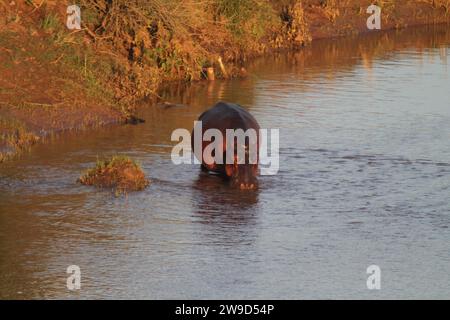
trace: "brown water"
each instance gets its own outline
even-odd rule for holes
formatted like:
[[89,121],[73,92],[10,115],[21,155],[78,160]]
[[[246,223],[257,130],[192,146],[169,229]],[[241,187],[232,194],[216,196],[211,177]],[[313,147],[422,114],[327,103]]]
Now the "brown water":
[[[447,63],[450,41],[450,28],[435,28],[418,28],[360,37],[318,41],[300,52],[279,54],[257,60],[248,66],[251,76],[244,80],[207,82],[172,86],[162,93],[167,99],[190,106],[166,109],[147,105],[141,109],[144,125],[116,127],[65,135],[45,145],[39,145],[21,159],[0,166],[0,298],[303,298],[450,298],[450,73]],[[198,166],[174,166],[170,159],[172,131],[177,128],[192,128],[194,118],[218,100],[227,100],[245,105],[264,128],[280,128],[280,170],[278,175],[261,177],[258,192],[241,192],[231,189],[217,177],[200,174]],[[126,154],[138,159],[152,180],[151,186],[143,192],[131,194],[126,198],[115,198],[109,190],[100,191],[74,183],[81,171],[93,165],[97,156]],[[66,288],[66,267],[74,264],[81,267],[82,289],[73,293]],[[381,291],[368,290],[366,269],[371,263],[381,267]]]

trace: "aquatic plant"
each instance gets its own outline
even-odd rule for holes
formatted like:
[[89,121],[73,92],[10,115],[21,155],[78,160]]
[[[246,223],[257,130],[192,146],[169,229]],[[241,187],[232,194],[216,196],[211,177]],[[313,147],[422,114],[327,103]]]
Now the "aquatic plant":
[[[0,163],[28,149],[40,140],[40,138],[32,132],[31,132],[21,123],[13,119],[7,118],[3,115],[0,114]],[[2,105],[0,102],[0,107]]]
[[118,195],[132,191],[139,191],[144,189],[149,185],[150,181],[145,176],[145,174],[140,165],[128,157],[119,155],[106,160],[98,160],[95,166],[84,173],[78,180],[78,182],[85,185],[94,186],[101,188],[110,188],[114,190],[116,195]]

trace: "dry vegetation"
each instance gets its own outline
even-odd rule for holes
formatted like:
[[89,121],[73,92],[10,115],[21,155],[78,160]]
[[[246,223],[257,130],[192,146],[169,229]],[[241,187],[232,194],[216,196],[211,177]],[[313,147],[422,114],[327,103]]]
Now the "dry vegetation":
[[[118,69],[113,70],[112,79],[118,94],[117,98],[130,102],[145,96],[154,95],[158,86],[162,81],[184,79],[189,81],[198,80],[205,76],[204,71],[206,67],[215,67],[217,77],[233,76],[238,73],[235,65],[254,55],[259,54],[276,47],[298,45],[302,45],[309,39],[303,16],[301,1],[273,1],[277,4],[262,0],[184,0],[155,0],[145,1],[141,0],[125,1],[82,0],[82,19],[89,34],[95,42],[116,55],[120,59],[125,59]],[[229,67],[225,75],[217,62],[220,57]]]
[[[19,35],[34,35],[31,41],[41,40],[50,49],[43,53],[31,46],[23,49],[39,60],[47,59],[43,63],[58,65],[70,70],[75,84],[81,85],[80,89],[87,97],[101,98],[104,104],[114,104],[125,114],[132,112],[133,103],[145,96],[155,96],[160,83],[169,80],[198,80],[205,76],[205,68],[214,67],[216,78],[238,75],[242,62],[251,57],[271,50],[305,45],[314,36],[322,31],[329,35],[339,35],[358,32],[355,20],[364,23],[365,8],[372,1],[336,0],[110,0],[80,0],[76,2],[81,8],[82,32],[70,32],[65,26],[67,1],[37,0],[25,0],[12,5],[8,1],[0,2],[0,33],[13,30]],[[426,7],[447,11],[450,7],[450,0],[412,0],[406,1],[378,0],[374,2],[382,7],[384,22],[389,23],[389,18],[402,20],[392,26],[400,25],[407,17],[397,17],[395,13],[401,13],[404,6],[413,6],[418,13],[425,12]],[[14,65],[20,57],[11,46],[2,46],[3,54],[10,55],[8,63]],[[218,61],[219,57],[225,62],[226,74]]]
[[[34,143],[35,139],[27,138],[70,129],[80,129],[107,123],[125,121],[133,116],[135,102],[145,97],[157,98],[158,87],[163,81],[180,80],[198,80],[203,77],[205,68],[214,67],[217,78],[237,75],[241,69],[236,66],[249,57],[265,52],[269,49],[303,44],[309,39],[300,2],[295,0],[275,1],[276,5],[264,0],[131,0],[80,0],[82,27],[81,31],[71,31],[65,28],[67,1],[41,0],[20,1],[0,1],[0,92],[0,152],[2,160]],[[218,58],[225,62],[226,69],[219,67]]]
[[[135,102],[145,97],[158,98],[158,89],[161,83],[174,80],[194,81],[205,77],[206,70],[213,70],[215,78],[240,76],[242,64],[249,58],[273,50],[303,46],[314,38],[347,35],[366,31],[365,22],[365,9],[372,1],[338,0],[81,0],[75,1],[81,8],[82,31],[69,31],[65,25],[68,1],[44,0],[0,1],[0,104],[0,152],[4,158],[5,150],[18,149],[17,145],[29,146],[36,140],[31,136],[42,136],[49,132],[81,128],[126,120],[133,117]],[[378,0],[374,2],[383,7],[383,28],[392,28],[415,24],[449,21],[450,0]],[[6,127],[6,119],[15,119]]]
[[0,118],[0,128],[3,128],[0,132],[0,163],[29,148],[33,145],[40,140],[38,136],[26,130],[22,124],[17,122],[13,119]]

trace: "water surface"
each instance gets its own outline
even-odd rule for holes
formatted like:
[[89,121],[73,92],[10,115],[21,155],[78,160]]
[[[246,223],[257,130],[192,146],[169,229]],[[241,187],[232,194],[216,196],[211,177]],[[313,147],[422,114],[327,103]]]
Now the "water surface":
[[[287,299],[334,298],[450,298],[450,74],[448,66],[450,35],[449,27],[435,28],[414,28],[396,32],[378,33],[359,37],[317,41],[303,50],[261,58],[247,65],[251,77],[241,80],[207,82],[170,86],[161,93],[167,99],[187,106],[166,109],[145,104],[140,111],[146,123],[142,125],[104,128],[93,131],[64,135],[48,144],[38,146],[18,160],[0,166],[0,298],[176,298],[242,299],[247,298]],[[280,128],[280,170],[277,175],[261,177],[258,192],[241,192],[231,189],[218,177],[201,174],[198,166],[172,164],[170,135],[175,128],[191,128],[198,115],[219,100],[235,102],[243,105],[257,118],[262,128]],[[102,191],[75,184],[80,172],[93,165],[97,158],[118,153],[130,155],[139,161],[153,182],[147,190],[117,199],[108,189]],[[70,265],[80,265],[83,285],[80,291],[72,292],[66,289],[66,268]],[[381,291],[368,290],[366,268],[373,264],[380,266],[382,272]]]

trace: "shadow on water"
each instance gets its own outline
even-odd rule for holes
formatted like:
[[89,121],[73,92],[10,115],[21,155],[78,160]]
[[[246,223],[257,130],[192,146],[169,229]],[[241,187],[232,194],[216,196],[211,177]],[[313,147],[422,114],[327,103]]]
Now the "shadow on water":
[[212,224],[222,224],[234,226],[239,225],[244,225],[250,223],[254,223],[257,214],[259,190],[244,191],[236,189],[230,187],[228,182],[218,175],[209,174],[204,172],[199,172],[198,178],[194,181],[192,190],[193,194],[193,198],[197,199],[193,207],[194,216],[199,217],[203,223]]

